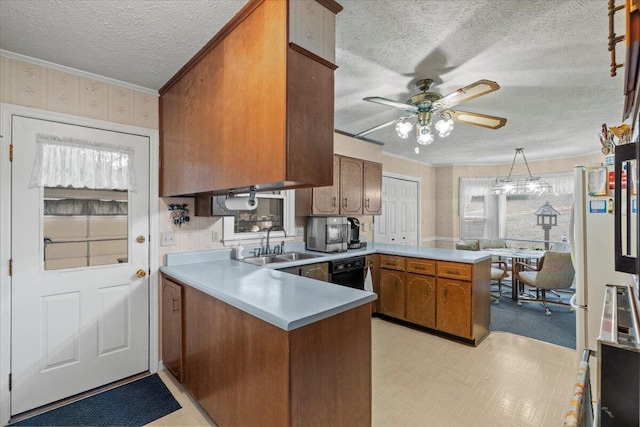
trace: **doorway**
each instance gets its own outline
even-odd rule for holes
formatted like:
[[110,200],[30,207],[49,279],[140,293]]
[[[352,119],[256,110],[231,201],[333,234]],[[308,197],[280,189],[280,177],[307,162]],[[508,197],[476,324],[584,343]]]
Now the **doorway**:
[[419,213],[418,209],[419,203],[419,182],[409,177],[393,177],[385,175],[382,179],[382,214],[374,219],[374,241],[378,243],[385,243],[415,246],[420,246],[418,219]]
[[[157,280],[157,250],[149,244],[151,236],[157,234],[157,225],[150,227],[158,208],[152,207],[150,194],[157,194],[157,173],[152,173],[151,163],[157,168],[157,155],[150,155],[157,147],[157,131],[95,121],[13,106],[3,106],[2,125],[7,145],[13,145],[13,161],[7,164],[3,158],[1,198],[10,206],[1,211],[3,239],[0,258],[10,260],[11,271],[2,274],[2,329],[0,333],[3,361],[0,370],[11,375],[11,388],[2,390],[1,422],[5,423],[9,417],[142,372],[157,370],[157,337],[151,333],[157,326],[157,289],[149,285]],[[109,159],[129,164],[133,185],[127,188],[92,188],[91,176],[84,185],[48,181],[38,184],[36,169],[43,157],[41,147],[48,144],[63,147],[60,152],[70,155],[69,147]],[[105,172],[85,165],[86,169],[96,174]],[[75,172],[65,167],[64,178]]]

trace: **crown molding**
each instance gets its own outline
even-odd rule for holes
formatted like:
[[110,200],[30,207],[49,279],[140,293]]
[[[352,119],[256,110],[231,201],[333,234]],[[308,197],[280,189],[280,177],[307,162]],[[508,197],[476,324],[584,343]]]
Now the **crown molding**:
[[8,58],[33,64],[39,66],[52,69],[74,75],[85,78],[87,78],[123,88],[136,91],[157,97],[159,96],[158,91],[122,81],[80,70],[24,55],[1,49],[0,50],[0,55]]

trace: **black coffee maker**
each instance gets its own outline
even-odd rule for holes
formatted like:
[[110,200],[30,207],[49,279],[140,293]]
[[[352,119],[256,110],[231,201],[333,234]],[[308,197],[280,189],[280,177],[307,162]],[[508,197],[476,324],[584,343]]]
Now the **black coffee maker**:
[[352,217],[348,217],[347,220],[349,224],[348,237],[348,249],[356,249],[362,247],[359,237],[360,223],[358,219]]

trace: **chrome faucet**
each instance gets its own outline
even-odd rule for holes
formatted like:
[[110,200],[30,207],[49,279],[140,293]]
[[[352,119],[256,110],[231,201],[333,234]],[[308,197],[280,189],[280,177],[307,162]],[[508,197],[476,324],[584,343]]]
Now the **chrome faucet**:
[[[270,232],[274,230],[275,229],[279,229],[284,232],[284,238],[286,239],[287,235],[286,234],[286,230],[281,226],[277,224],[270,227],[269,227],[267,231],[267,235],[266,248],[265,253],[268,254],[272,253],[270,247]],[[284,252],[284,241],[282,241],[282,243],[274,249],[273,253],[280,253],[280,254]]]

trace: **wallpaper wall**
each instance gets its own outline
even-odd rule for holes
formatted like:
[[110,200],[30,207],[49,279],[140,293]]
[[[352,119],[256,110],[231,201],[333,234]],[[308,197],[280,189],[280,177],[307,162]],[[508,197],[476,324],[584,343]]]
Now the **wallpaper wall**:
[[46,67],[40,66],[6,57],[0,55],[0,102],[102,120],[154,129],[158,129],[159,124],[158,107],[158,97]]
[[[110,84],[3,56],[0,56],[0,102],[78,116],[159,130],[158,97],[145,93]],[[190,198],[158,198],[158,204],[160,233],[173,232],[175,245],[159,247],[160,265],[164,264],[164,260],[167,253],[204,250],[224,247],[220,241],[222,234],[222,220],[218,218],[210,218],[192,217],[188,224],[181,226],[174,225],[169,216],[168,205],[173,203],[188,204],[193,208],[194,200]],[[218,232],[219,240],[214,239],[214,231]]]

